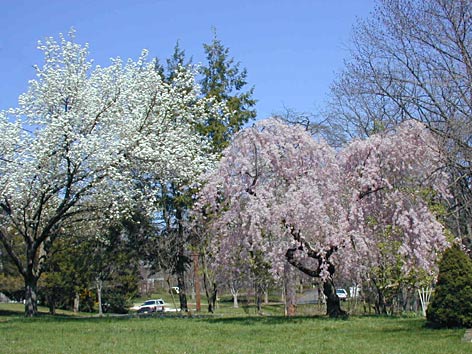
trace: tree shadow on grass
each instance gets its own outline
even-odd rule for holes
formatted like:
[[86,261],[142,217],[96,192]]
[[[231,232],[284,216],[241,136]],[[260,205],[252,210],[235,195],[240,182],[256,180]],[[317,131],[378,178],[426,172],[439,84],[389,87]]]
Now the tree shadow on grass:
[[8,321],[14,319],[19,319],[32,320],[41,319],[41,321],[54,321],[71,320],[88,319],[93,318],[93,314],[90,314],[90,316],[64,313],[59,313],[52,315],[48,311],[40,310],[38,311],[37,315],[32,318],[26,317],[23,309],[15,308],[10,309],[0,308],[0,321]]
[[[52,315],[48,313],[40,312],[37,315],[32,318],[33,320],[36,319],[47,320],[52,319],[50,320],[73,319],[80,318],[82,317],[72,315],[62,314]],[[7,310],[3,309],[1,310],[0,311],[0,321],[2,320],[1,318],[3,317],[3,320],[18,319],[26,319],[31,320],[32,319],[30,318],[26,317],[23,311]]]
[[8,310],[0,309],[0,316],[3,317],[17,317],[22,315],[23,313],[18,311],[12,310]]
[[319,321],[335,321],[338,319],[331,319],[325,316],[295,316],[291,317],[277,316],[253,316],[243,317],[211,318],[206,319],[207,322],[212,323],[230,324],[249,325],[254,325],[258,324],[267,325],[271,325],[293,323],[297,323],[316,320]]

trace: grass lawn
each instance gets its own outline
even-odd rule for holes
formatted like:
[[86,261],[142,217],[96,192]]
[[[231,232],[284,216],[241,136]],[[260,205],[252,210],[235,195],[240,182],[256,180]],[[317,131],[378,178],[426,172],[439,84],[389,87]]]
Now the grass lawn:
[[213,316],[190,317],[171,314],[158,317],[138,317],[134,316],[94,318],[68,315],[54,316],[43,315],[33,319],[26,319],[21,316],[22,306],[9,304],[0,306],[0,353],[267,353],[461,353],[472,353],[472,343],[461,342],[465,330],[458,329],[436,330],[424,328],[424,318],[352,317],[347,320],[334,320],[319,316],[307,317],[285,318],[281,316],[257,316],[238,313],[232,317],[226,310],[224,316],[218,313]]

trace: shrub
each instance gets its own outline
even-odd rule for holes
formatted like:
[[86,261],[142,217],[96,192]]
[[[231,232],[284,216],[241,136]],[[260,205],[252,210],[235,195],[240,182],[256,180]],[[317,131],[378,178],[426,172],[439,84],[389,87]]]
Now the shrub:
[[427,311],[427,318],[428,324],[434,327],[472,327],[472,261],[456,244],[450,248],[446,250],[439,265],[439,270],[438,281],[432,296],[432,300]]

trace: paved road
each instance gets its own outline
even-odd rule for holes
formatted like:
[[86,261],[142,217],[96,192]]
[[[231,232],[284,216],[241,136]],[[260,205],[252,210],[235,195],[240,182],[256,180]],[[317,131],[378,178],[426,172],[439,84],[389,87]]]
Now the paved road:
[[311,289],[307,290],[302,294],[297,297],[297,303],[300,304],[314,304],[318,303],[318,293],[317,289]]

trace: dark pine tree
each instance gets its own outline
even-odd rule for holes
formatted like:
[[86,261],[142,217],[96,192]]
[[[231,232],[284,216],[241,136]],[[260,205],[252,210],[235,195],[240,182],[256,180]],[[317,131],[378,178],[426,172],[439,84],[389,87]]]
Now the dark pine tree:
[[203,45],[207,61],[206,65],[202,66],[200,72],[202,77],[199,82],[202,88],[202,94],[213,99],[219,103],[223,103],[229,113],[229,117],[227,121],[223,121],[217,117],[209,117],[205,125],[201,127],[202,133],[209,136],[212,140],[213,146],[215,152],[221,152],[229,143],[232,136],[243,127],[243,125],[256,117],[256,111],[254,108],[256,101],[253,97],[254,87],[244,90],[247,85],[247,70],[241,67],[240,62],[235,62],[234,58],[230,57],[229,48],[224,46],[214,32],[214,37],[211,43]]

